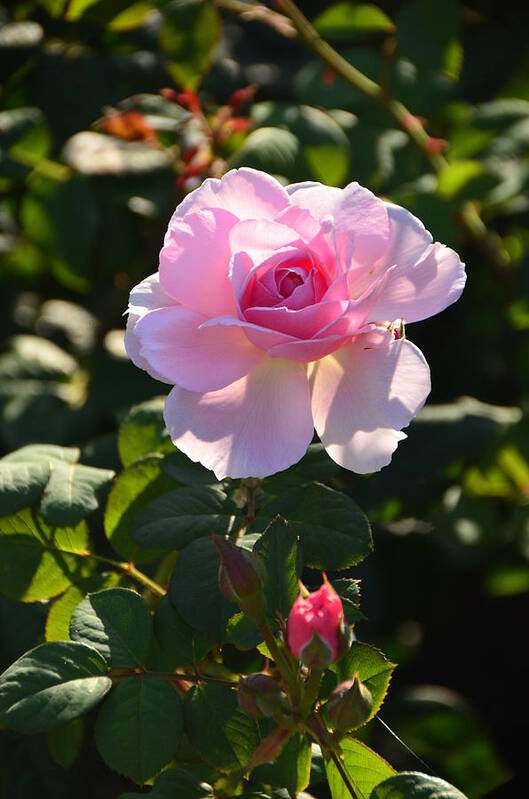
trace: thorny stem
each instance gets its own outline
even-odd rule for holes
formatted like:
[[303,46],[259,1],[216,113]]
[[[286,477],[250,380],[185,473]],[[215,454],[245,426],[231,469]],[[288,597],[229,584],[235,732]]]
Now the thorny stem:
[[[292,24],[300,39],[304,41],[310,49],[321,57],[338,75],[363,94],[385,108],[425,157],[435,173],[439,174],[450,162],[440,153],[431,149],[432,140],[419,119],[411,113],[403,103],[392,97],[388,90],[369,78],[351,64],[320,36],[316,30],[292,0],[276,0],[277,6],[281,8],[285,16]],[[480,216],[476,203],[468,201],[463,206],[458,216],[459,222],[469,236],[496,267],[501,268],[509,263],[509,257],[498,237],[488,231]],[[247,13],[255,6],[236,0],[212,0],[216,5],[242,14]],[[274,26],[284,35],[288,35],[279,26]],[[268,9],[270,14],[278,14]],[[267,22],[263,17],[255,17]]]
[[111,679],[119,680],[124,677],[136,676],[141,678],[150,676],[154,676],[170,680],[192,683],[208,682],[235,688],[239,683],[235,681],[225,680],[204,674],[190,675],[190,674],[174,672],[164,672],[152,671],[142,668],[137,669],[111,670],[110,675]]
[[138,582],[148,588],[151,592],[157,596],[162,597],[166,595],[166,590],[160,585],[136,568],[133,562],[125,561],[119,561],[92,553],[92,552],[85,551],[83,554],[100,562],[110,565],[124,573],[129,575]]

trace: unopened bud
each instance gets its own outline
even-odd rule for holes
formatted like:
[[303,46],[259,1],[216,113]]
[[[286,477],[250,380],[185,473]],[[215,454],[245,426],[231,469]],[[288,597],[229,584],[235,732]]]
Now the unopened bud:
[[244,103],[252,100],[256,93],[257,89],[257,84],[251,84],[243,88],[236,90],[230,97],[228,101],[228,105],[235,108]]
[[261,614],[264,608],[264,597],[263,588],[266,577],[262,563],[257,556],[226,539],[213,534],[213,540],[219,552],[220,558],[218,576],[220,590],[227,599],[238,604],[244,612],[248,613],[252,618]]
[[369,719],[373,706],[373,697],[366,685],[360,681],[356,673],[354,679],[343,682],[334,689],[325,705],[325,712],[328,719],[335,730],[345,733],[361,726]]
[[238,699],[240,707],[249,715],[255,718],[272,717],[277,713],[288,709],[288,700],[285,693],[273,678],[263,673],[256,673],[241,679],[238,685]]
[[337,594],[324,575],[324,583],[317,591],[304,595],[303,590],[293,605],[287,622],[287,641],[290,649],[304,664],[313,668],[325,668],[340,657],[350,644],[350,632],[345,622],[342,603]]

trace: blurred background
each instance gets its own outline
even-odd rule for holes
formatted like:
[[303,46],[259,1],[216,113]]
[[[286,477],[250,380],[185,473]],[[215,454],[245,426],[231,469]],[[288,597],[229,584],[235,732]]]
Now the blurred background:
[[[409,327],[406,334],[424,351],[432,370],[433,394],[388,468],[370,478],[341,473],[333,482],[352,495],[368,514],[374,525],[375,553],[351,575],[362,578],[365,621],[356,626],[358,638],[378,645],[399,664],[381,718],[439,775],[458,785],[470,798],[514,796],[513,775],[526,766],[525,713],[528,706],[527,668],[529,644],[529,197],[529,6],[506,0],[399,0],[368,4],[348,2],[300,2],[300,6],[324,38],[421,120],[431,137],[431,151],[447,155],[450,164],[438,174],[391,117],[335,74],[294,37],[291,25],[274,11],[256,12],[251,3],[136,0],[17,0],[0,5],[0,308],[2,347],[0,358],[0,454],[36,441],[82,446],[84,463],[118,469],[116,426],[130,406],[166,390],[130,364],[123,349],[123,316],[130,288],[157,268],[158,253],[169,216],[182,197],[205,178],[241,164],[263,169],[288,182],[311,179],[342,187],[353,179],[417,214],[437,239],[457,249],[467,264],[469,279],[462,300],[441,315]],[[92,750],[69,770],[56,763],[39,735],[23,739],[6,732],[0,734],[0,795],[8,797],[92,795],[114,797],[123,787]],[[0,599],[0,664],[3,668],[41,637],[46,608]],[[365,736],[397,769],[425,768],[376,720]],[[487,225],[488,235],[468,231],[468,213]]]

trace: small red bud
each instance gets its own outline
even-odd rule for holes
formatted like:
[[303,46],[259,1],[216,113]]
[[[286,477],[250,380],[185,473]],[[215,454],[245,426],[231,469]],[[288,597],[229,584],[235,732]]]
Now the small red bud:
[[320,589],[305,596],[301,594],[294,602],[287,623],[287,643],[293,654],[309,667],[324,668],[332,663],[342,654],[350,639],[349,632],[345,624],[342,602],[324,574],[324,582]]
[[228,105],[233,108],[235,108],[244,103],[249,101],[253,99],[257,91],[257,84],[251,84],[243,88],[236,90],[230,97],[228,101]]
[[195,91],[189,88],[183,88],[185,89],[181,92],[176,93],[176,102],[193,113],[196,114],[201,113],[202,109],[201,101]]
[[249,715],[256,718],[271,717],[279,711],[288,710],[288,699],[278,683],[271,677],[263,673],[255,673],[241,679],[238,685],[238,699],[240,707]]
[[323,71],[321,81],[322,79],[322,83],[328,86],[333,86],[338,76],[337,72],[333,68],[328,68]]
[[429,137],[426,144],[426,150],[430,153],[440,153],[447,149],[448,143],[446,140],[441,138]]
[[263,588],[266,577],[261,561],[257,556],[228,540],[212,533],[213,540],[220,556],[218,578],[220,590],[227,599],[238,604],[242,610],[252,617],[261,615],[264,607],[264,599]]
[[356,673],[354,679],[343,682],[334,689],[324,707],[326,716],[334,729],[340,732],[348,732],[361,726],[369,719],[373,706],[373,698],[371,692],[359,679]]
[[147,120],[146,116],[142,113],[138,111],[127,111],[129,112],[115,113],[110,115],[101,120],[100,125],[103,131],[118,138],[128,141],[143,141],[156,142],[156,133]]

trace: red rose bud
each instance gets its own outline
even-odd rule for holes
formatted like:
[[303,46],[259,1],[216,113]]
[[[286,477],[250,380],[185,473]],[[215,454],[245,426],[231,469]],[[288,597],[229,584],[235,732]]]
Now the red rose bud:
[[238,699],[240,707],[250,716],[255,718],[272,717],[278,712],[284,711],[289,709],[287,696],[278,683],[271,677],[263,673],[257,673],[241,679],[238,685]]
[[202,110],[201,102],[195,91],[186,87],[182,92],[176,92],[176,102],[193,113],[200,113]]
[[235,108],[244,103],[249,101],[253,99],[256,93],[257,89],[257,84],[251,84],[243,88],[236,90],[230,97],[228,101],[228,105],[233,108]]
[[356,673],[354,679],[343,682],[334,689],[324,707],[326,716],[334,729],[344,733],[355,729],[363,725],[370,717],[373,706],[373,698],[369,689],[359,679]]
[[128,112],[111,114],[103,119],[100,123],[102,130],[108,134],[127,141],[143,141],[156,142],[156,133],[147,120],[146,116],[142,113],[138,111],[130,111]]
[[220,590],[227,599],[238,604],[242,610],[252,617],[260,616],[264,608],[264,600],[263,587],[266,577],[261,561],[256,555],[219,536],[212,534],[213,541],[219,552],[220,558],[218,576]]
[[324,575],[324,583],[318,590],[305,596],[301,595],[294,602],[287,622],[287,642],[290,649],[305,665],[316,668],[325,668],[337,659],[349,644],[350,634],[344,620],[342,602]]

